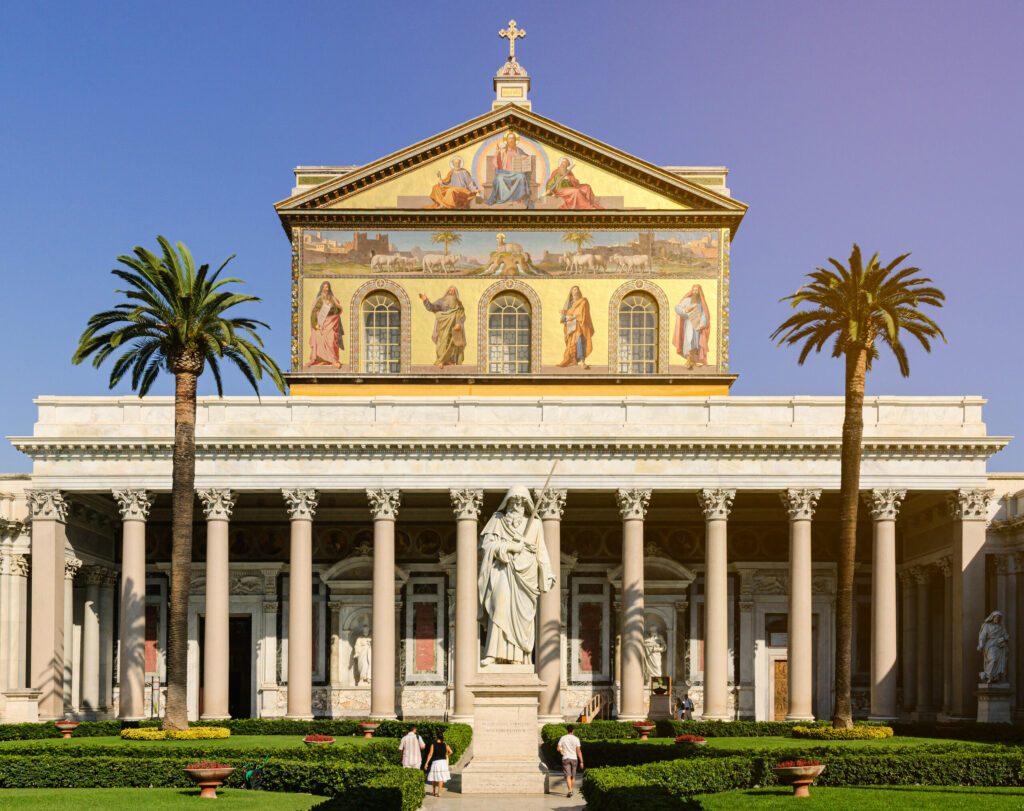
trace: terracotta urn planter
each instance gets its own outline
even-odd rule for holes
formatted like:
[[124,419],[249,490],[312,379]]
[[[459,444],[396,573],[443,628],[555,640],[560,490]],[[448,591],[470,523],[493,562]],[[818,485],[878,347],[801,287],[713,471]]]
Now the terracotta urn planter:
[[640,734],[640,740],[648,740],[650,733],[655,730],[655,724],[648,721],[638,721],[633,724],[634,728],[637,729]]
[[203,761],[187,765],[184,770],[191,780],[201,788],[200,798],[217,799],[216,789],[233,773],[234,768],[228,764],[207,761]]
[[773,770],[780,784],[793,786],[793,797],[809,797],[809,787],[813,782],[825,769],[825,765],[815,761],[798,760],[779,764]]
[[63,719],[55,722],[55,726],[62,734],[63,739],[70,739],[79,722],[67,719]]
[[363,737],[368,739],[373,737],[375,731],[380,726],[380,722],[371,721],[359,722],[360,728],[363,733]]
[[307,736],[302,740],[306,745],[313,746],[317,746],[330,745],[335,743],[335,739],[328,735],[322,735],[312,734]]

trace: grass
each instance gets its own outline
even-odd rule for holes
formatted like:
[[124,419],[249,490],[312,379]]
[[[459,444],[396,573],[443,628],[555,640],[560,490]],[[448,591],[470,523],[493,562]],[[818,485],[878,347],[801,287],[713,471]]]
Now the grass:
[[[101,746],[123,746],[127,748],[146,748],[151,750],[184,748],[189,749],[239,749],[270,750],[289,749],[304,746],[301,735],[268,735],[234,736],[228,738],[200,740],[130,741],[114,736],[73,738],[69,741],[59,738],[49,738],[30,741],[33,746],[57,748],[87,748]],[[336,738],[337,743],[354,744],[364,744],[368,739],[353,736]],[[0,746],[0,754],[6,748],[23,747],[27,741],[1,741]]]
[[944,786],[898,787],[867,787],[833,788],[811,786],[810,798],[795,802],[790,788],[766,788],[732,791],[711,795],[701,795],[695,798],[701,808],[711,811],[742,811],[746,809],[792,809],[794,805],[804,808],[856,809],[860,811],[887,810],[896,808],[931,809],[969,809],[973,811],[986,811],[990,809],[1019,809],[1024,807],[1024,788],[1012,788]]
[[[0,807],[22,811],[80,811],[84,809],[135,809],[144,808],[148,811],[196,808],[199,789],[155,788],[146,789],[120,788],[113,789],[0,789]],[[326,798],[311,795],[245,791],[240,789],[219,789],[217,809],[227,804],[237,808],[257,808],[268,811],[305,811]]]
[[944,744],[960,744],[982,748],[990,748],[992,744],[966,742],[944,739],[903,736],[896,736],[888,738],[861,740],[818,740],[802,739],[785,736],[767,736],[763,737],[708,737],[706,746],[710,748],[749,751],[761,749],[810,749],[835,748],[856,750],[861,749],[884,749]]

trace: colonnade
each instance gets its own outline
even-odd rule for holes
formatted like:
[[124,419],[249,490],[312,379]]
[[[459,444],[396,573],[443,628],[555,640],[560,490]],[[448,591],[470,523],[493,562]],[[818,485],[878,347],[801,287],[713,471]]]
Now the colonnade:
[[[65,561],[67,505],[59,491],[29,492],[32,524],[31,686],[40,690],[40,718],[60,718],[65,708],[67,571]],[[949,677],[944,682],[943,706],[951,717],[971,716],[976,670],[973,640],[984,614],[984,558],[986,490],[962,490],[950,498],[954,521],[953,550],[945,565],[947,605],[941,628],[950,641],[941,658]],[[704,718],[728,720],[732,660],[729,654],[728,521],[736,490],[708,488],[696,495],[705,520]],[[871,718],[896,718],[897,616],[895,521],[906,491],[880,488],[866,495],[873,522],[871,689]],[[281,491],[290,521],[287,717],[312,719],[313,586],[312,539],[319,492],[299,487]],[[821,490],[793,488],[780,493],[790,525],[788,668],[788,719],[813,719],[812,519]],[[142,718],[145,666],[145,529],[152,501],[144,490],[114,491],[123,522],[120,588],[120,717]],[[228,718],[229,525],[236,495],[225,488],[198,491],[208,525],[203,718]],[[395,527],[402,495],[394,488],[366,490],[373,525],[372,666],[370,716],[382,719],[395,718]],[[621,671],[619,718],[626,720],[643,718],[644,570],[644,525],[652,490],[633,488],[615,492],[622,522]],[[483,491],[475,489],[450,490],[456,529],[454,720],[469,720],[473,714],[473,696],[467,685],[476,675],[479,652],[477,625],[477,543]],[[561,608],[558,588],[540,596],[536,672],[545,685],[538,712],[543,721],[560,718]],[[920,636],[903,665],[914,670],[903,677],[922,712],[935,705],[930,679],[931,633],[938,633],[926,588],[913,589],[905,582],[903,616],[911,616]],[[112,618],[112,601],[101,592],[111,577],[90,573],[86,580],[86,619],[83,625],[83,698],[101,705],[109,690],[100,682],[101,630]],[[547,551],[557,578],[560,555],[560,527],[567,496],[565,489],[535,493]]]

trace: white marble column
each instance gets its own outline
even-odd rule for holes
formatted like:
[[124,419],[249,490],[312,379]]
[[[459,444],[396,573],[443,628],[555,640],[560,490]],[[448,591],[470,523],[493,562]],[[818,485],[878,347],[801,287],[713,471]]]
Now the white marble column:
[[483,496],[482,490],[476,489],[450,490],[451,501],[456,520],[456,563],[454,665],[454,708],[452,722],[472,723],[474,712],[474,695],[467,685],[475,677],[479,663],[477,562],[478,522]]
[[556,584],[548,591],[540,594],[538,612],[539,617],[536,671],[538,678],[545,684],[539,698],[538,723],[560,723],[565,719],[562,713],[560,688],[562,667],[561,630],[562,626],[560,526],[568,491],[549,489],[543,492],[536,490],[533,495],[538,508],[537,513],[542,522],[544,539]]
[[203,707],[202,720],[217,720],[230,718],[228,676],[230,652],[229,647],[230,590],[229,583],[229,524],[235,502],[235,496],[230,489],[208,489],[198,491],[207,522],[207,558],[205,590],[204,664]]
[[100,707],[105,713],[109,713],[113,707],[114,621],[115,592],[119,579],[118,573],[110,569],[104,569],[104,577],[100,590],[100,630],[101,634],[100,653]]
[[727,720],[731,717],[728,709],[729,659],[728,618],[729,613],[727,555],[727,520],[736,494],[736,490],[716,489],[703,489],[697,497],[706,520],[705,597],[705,635],[704,700],[703,719],[708,720]]
[[902,671],[902,684],[903,688],[901,708],[903,716],[908,717],[915,709],[917,702],[917,608],[917,584],[912,567],[898,572],[901,589],[902,637],[901,642],[902,648],[898,658]]
[[788,489],[781,494],[783,504],[789,514],[789,553],[790,575],[788,629],[788,709],[786,721],[813,721],[813,619],[812,596],[812,518],[822,491],[810,489]]
[[145,687],[145,585],[146,577],[145,544],[145,527],[151,507],[151,498],[145,490],[115,490],[113,494],[118,503],[123,523],[122,532],[122,564],[120,600],[119,717],[126,720],[138,720],[146,716]]
[[374,527],[372,618],[371,704],[370,712],[371,718],[383,720],[396,718],[395,685],[396,676],[395,659],[396,596],[395,589],[395,524],[400,503],[400,491],[396,489],[367,489],[366,494],[369,501]]
[[30,687],[40,691],[39,720],[53,720],[64,716],[65,551],[68,504],[58,490],[29,490],[27,496],[32,522],[31,613]]
[[[994,559],[996,575],[996,591],[995,608],[1003,612],[1005,626],[1011,640],[1017,640],[1019,626],[1016,608],[1017,604],[1017,574],[1015,566],[1015,555],[1011,553],[994,555]],[[1015,646],[1011,644],[1010,651],[1007,657],[1007,668],[1006,681],[1015,686],[1017,669]],[[1014,703],[1019,705],[1020,698],[1016,697]]]
[[72,691],[74,664],[74,647],[73,643],[74,629],[74,580],[82,564],[82,560],[66,556],[64,564],[64,669],[63,702],[65,714],[72,712],[74,707]]
[[617,491],[617,501],[623,521],[621,637],[621,692],[619,720],[641,720],[645,718],[643,665],[645,616],[644,609],[644,552],[643,548],[644,522],[652,491],[643,489],[624,489]]
[[100,601],[100,588],[106,577],[106,571],[100,567],[90,566],[84,569],[81,577],[84,581],[84,597],[82,617],[81,674],[81,709],[93,717],[101,711],[101,701],[100,654],[101,646]]
[[928,565],[914,568],[913,574],[916,584],[916,691],[915,720],[929,720],[932,716],[932,678],[933,666],[931,654],[933,637],[932,612],[930,601],[930,584],[932,569]]
[[944,596],[941,619],[942,649],[942,660],[941,665],[942,671],[942,714],[948,717],[952,696],[952,648],[951,641],[953,620],[951,616],[952,592],[952,578],[951,557],[942,557],[938,562],[938,566],[943,576]]
[[6,619],[6,633],[3,652],[7,656],[6,663],[7,668],[5,689],[11,690],[22,689],[26,686],[26,636],[25,632],[29,608],[27,597],[30,568],[29,556],[18,553],[10,553],[7,557],[7,572],[5,593],[0,598],[5,601]]
[[959,719],[977,719],[977,701],[975,692],[982,663],[981,654],[976,650],[978,633],[986,615],[985,611],[986,579],[984,550],[989,505],[993,491],[986,489],[963,489],[950,497],[949,504],[953,519],[952,586],[952,686],[950,716]]
[[899,508],[906,494],[906,490],[888,489],[875,489],[867,497],[867,503],[870,508],[873,520],[872,589],[872,634],[870,719],[891,720],[896,718],[897,676],[897,645],[896,546],[895,523]]
[[288,667],[287,718],[299,720],[312,719],[312,677],[313,673],[312,650],[312,523],[317,505],[318,493],[313,489],[282,490],[290,518],[290,542],[288,616]]

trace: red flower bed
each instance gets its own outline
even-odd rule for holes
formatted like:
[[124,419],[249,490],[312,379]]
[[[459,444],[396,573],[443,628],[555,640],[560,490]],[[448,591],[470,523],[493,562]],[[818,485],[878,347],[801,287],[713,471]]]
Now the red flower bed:
[[704,743],[706,739],[703,737],[696,735],[680,735],[675,738],[675,743],[679,744],[688,743]]
[[792,760],[789,760],[778,763],[775,768],[785,768],[800,767],[817,766],[821,765],[821,761],[812,759],[796,759]]
[[329,735],[315,734],[310,734],[305,737],[303,741],[315,743],[327,743],[334,742],[335,739]]
[[189,764],[184,768],[189,769],[229,769],[234,768],[229,764],[214,761],[208,761],[204,760]]

